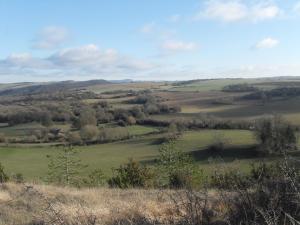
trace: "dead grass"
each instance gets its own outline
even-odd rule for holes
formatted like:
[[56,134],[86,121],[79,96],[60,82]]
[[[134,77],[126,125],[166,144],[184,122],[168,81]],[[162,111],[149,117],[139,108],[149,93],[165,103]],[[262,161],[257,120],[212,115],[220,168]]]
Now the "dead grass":
[[[182,224],[182,219],[188,215],[187,206],[193,202],[189,200],[190,193],[182,190],[151,190],[130,189],[126,190],[102,188],[87,188],[79,189],[67,187],[60,187],[37,184],[23,184],[7,183],[0,186],[0,225],[103,225],[124,225],[139,224],[143,225],[166,224]],[[203,199],[208,196],[210,200],[205,202],[205,207],[214,208],[224,211],[217,201],[217,192],[211,191],[207,194],[197,193],[197,197]]]
[[[176,217],[174,206],[169,198],[171,191],[166,191],[162,192],[158,190],[136,190],[138,189],[126,190],[100,188],[80,189],[59,187],[43,185],[23,185],[9,183],[1,185],[0,191],[0,225],[11,225],[16,224],[25,225],[34,224],[42,221],[46,224],[50,224],[50,221],[60,216],[68,224],[78,224],[74,222],[79,220],[79,218],[87,218],[94,217],[98,224],[113,224],[117,221],[132,220],[138,218],[142,218],[146,221],[156,221],[162,224],[167,223],[167,221]],[[61,223],[52,223],[56,225]],[[91,224],[89,223],[81,223],[84,224]]]

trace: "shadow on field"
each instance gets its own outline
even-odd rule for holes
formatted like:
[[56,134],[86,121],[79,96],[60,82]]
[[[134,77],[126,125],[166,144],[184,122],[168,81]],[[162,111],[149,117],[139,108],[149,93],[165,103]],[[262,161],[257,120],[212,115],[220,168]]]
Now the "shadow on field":
[[212,151],[211,149],[197,150],[190,153],[192,157],[193,157],[195,161],[206,161],[210,158],[221,158],[225,161],[231,161],[237,159],[249,159],[256,158],[259,156],[259,152],[257,150],[257,146],[253,145],[255,146],[235,147],[229,147],[219,151]]
[[[260,153],[257,150],[257,146],[253,145],[252,146],[236,147],[228,147],[221,151],[215,152],[209,149],[203,149],[195,150],[189,153],[193,159],[197,162],[208,162],[208,159],[213,158],[221,158],[225,162],[230,162],[237,159],[251,159],[261,157]],[[156,162],[157,164],[157,159],[153,159],[152,157],[144,157],[144,159],[140,161],[142,164],[147,165],[155,165]]]

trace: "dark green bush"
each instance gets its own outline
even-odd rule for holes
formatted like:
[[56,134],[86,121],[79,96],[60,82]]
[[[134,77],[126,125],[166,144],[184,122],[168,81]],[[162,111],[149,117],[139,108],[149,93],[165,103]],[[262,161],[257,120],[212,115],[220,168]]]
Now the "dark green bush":
[[193,177],[191,172],[189,171],[181,170],[177,170],[170,174],[169,179],[169,186],[172,188],[190,188],[192,185],[193,181]]
[[153,179],[154,175],[150,169],[146,167],[142,166],[136,161],[130,159],[129,162],[121,166],[113,171],[114,172],[114,176],[108,180],[109,187],[126,188],[143,188],[151,186],[151,183]]

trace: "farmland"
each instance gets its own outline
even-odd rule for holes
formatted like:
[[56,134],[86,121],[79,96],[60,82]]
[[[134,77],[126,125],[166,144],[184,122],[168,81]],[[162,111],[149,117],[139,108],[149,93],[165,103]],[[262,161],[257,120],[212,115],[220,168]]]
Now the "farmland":
[[[97,141],[94,136],[89,144],[87,139],[80,140],[74,147],[79,153],[80,158],[88,167],[83,170],[81,174],[86,174],[95,169],[101,169],[108,176],[112,174],[112,169],[132,158],[146,165],[154,166],[163,137],[169,132],[165,124],[160,125],[144,124],[146,120],[152,120],[157,123],[175,123],[182,121],[195,120],[224,121],[233,123],[252,122],[257,119],[275,114],[281,115],[284,119],[296,126],[300,125],[300,96],[268,99],[266,102],[259,99],[246,100],[241,97],[250,93],[248,92],[224,92],[223,88],[229,85],[235,85],[246,83],[259,89],[267,91],[281,87],[300,87],[300,78],[267,78],[265,79],[244,79],[202,80],[183,82],[137,82],[88,85],[79,91],[75,89],[69,89],[71,101],[74,95],[83,96],[76,104],[81,102],[83,107],[102,105],[100,111],[96,113],[97,121],[96,126],[100,133],[96,132],[95,135],[100,135],[102,139]],[[50,155],[56,155],[68,141],[68,135],[82,135],[82,131],[75,123],[61,117],[61,113],[69,113],[68,104],[64,105],[64,100],[57,97],[47,97],[47,93],[42,93],[30,95],[39,97],[35,100],[28,100],[16,95],[3,95],[2,106],[0,110],[3,115],[11,110],[18,109],[27,110],[27,107],[45,107],[38,98],[46,96],[48,102],[56,107],[62,107],[59,112],[49,111],[53,120],[50,125],[38,121],[24,122],[9,124],[10,120],[1,122],[0,132],[5,138],[0,147],[0,161],[10,174],[22,173],[27,180],[43,180],[46,174]],[[263,160],[274,160],[271,158],[265,159],[255,153],[254,149],[257,143],[254,133],[248,129],[216,129],[212,127],[204,129],[182,129],[176,143],[177,148],[189,153],[193,157],[196,164],[208,175],[215,166],[215,162],[229,166],[236,166],[247,172],[252,162]],[[166,105],[170,108],[180,106],[180,111],[168,113],[151,113],[144,112],[140,118],[136,113],[134,118],[126,118],[122,115],[142,105],[133,101],[145,93],[154,98],[159,107]],[[207,149],[215,142],[216,137],[226,144],[223,154],[213,155]],[[6,91],[10,88],[19,92],[25,91],[28,86],[34,89],[31,84],[21,85],[0,86],[0,91]],[[75,116],[71,114],[67,117],[77,117],[75,110]],[[6,99],[17,103],[7,103]]]

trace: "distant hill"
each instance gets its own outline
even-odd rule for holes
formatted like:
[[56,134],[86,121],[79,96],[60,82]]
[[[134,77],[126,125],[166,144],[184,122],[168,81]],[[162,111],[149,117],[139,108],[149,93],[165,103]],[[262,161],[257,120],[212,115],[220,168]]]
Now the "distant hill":
[[25,95],[32,94],[45,93],[61,91],[69,90],[74,89],[84,89],[90,86],[95,85],[100,85],[111,84],[111,82],[104,80],[89,80],[87,81],[63,81],[59,82],[37,83],[20,83],[0,85],[0,96],[9,95]]

